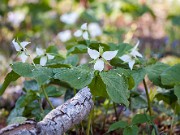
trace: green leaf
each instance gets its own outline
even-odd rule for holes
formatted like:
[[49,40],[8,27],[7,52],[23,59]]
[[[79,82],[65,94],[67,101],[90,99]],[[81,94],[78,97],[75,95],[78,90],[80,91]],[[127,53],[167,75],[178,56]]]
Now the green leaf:
[[28,10],[32,12],[28,12],[30,13],[34,16],[37,16],[39,12],[40,14],[42,12],[43,13],[48,11],[52,9],[51,8],[49,4],[44,0],[41,1],[37,3],[29,3],[24,5],[28,5],[26,6],[30,9]]
[[141,83],[144,78],[146,74],[146,70],[142,68],[137,70],[132,70],[131,73],[135,83],[134,89],[136,89],[139,84],[140,83]]
[[27,63],[17,62],[16,62],[12,64],[11,67],[13,70],[15,72],[21,76],[26,77],[33,77],[33,71],[35,68],[35,66]]
[[43,112],[42,111],[40,108],[42,107],[40,106],[39,102],[37,102],[33,101],[35,102],[30,102],[25,108],[24,113],[23,111],[23,116],[24,116],[28,117],[33,118],[37,121],[38,121],[42,120],[45,116],[46,115],[45,112],[45,108]]
[[138,109],[147,108],[147,102],[144,97],[140,95],[141,96],[131,97],[131,107],[134,109]]
[[90,69],[87,65],[81,65],[83,66],[74,67],[70,69],[54,69],[55,76],[53,77],[56,79],[58,79],[65,82],[69,84],[74,88],[76,89],[80,89],[90,84],[94,76],[94,71]]
[[174,94],[177,96],[178,100],[179,105],[180,103],[180,85],[175,85],[174,90]]
[[79,61],[79,59],[78,55],[70,55],[72,56],[68,56],[63,62],[65,64],[69,64],[73,66],[77,66]]
[[32,80],[28,80],[30,81],[24,81],[23,85],[24,83],[24,88],[26,91],[30,90],[34,90],[35,91],[39,89],[37,82],[38,81]]
[[68,54],[72,53],[72,54],[85,53],[87,52],[87,46],[83,45],[76,45],[78,46],[74,46],[68,50]]
[[149,115],[145,114],[137,114],[133,117],[132,122],[132,124],[139,124],[151,121],[151,117]]
[[50,80],[53,76],[54,74],[53,73],[53,69],[45,67],[40,67],[42,66],[35,68],[33,72],[32,70],[33,74],[33,78],[37,81],[39,85],[45,84],[50,81]]
[[171,19],[172,24],[175,25],[180,26],[180,15],[170,15],[169,14],[168,19]]
[[71,65],[59,63],[60,62],[56,63],[51,64],[53,63],[50,64],[47,64],[46,67],[51,68],[70,68],[71,66]]
[[177,101],[173,106],[171,106],[173,109],[175,114],[180,115],[180,105]]
[[131,125],[133,126],[129,126],[124,129],[123,134],[124,135],[138,135],[138,130],[139,130],[137,126],[135,125]]
[[108,51],[110,48],[108,44],[103,43],[96,41],[91,41],[89,45],[90,48],[92,49],[99,50],[99,47],[102,47],[103,49],[103,51]]
[[103,81],[106,86],[106,89],[109,96],[112,100],[113,101],[117,103],[120,103],[126,105],[127,107],[129,103],[128,100],[129,96],[128,85],[127,79],[125,78],[121,69],[113,69],[115,70],[111,70],[107,72],[101,72],[100,75]]
[[104,83],[99,75],[98,75],[96,76],[95,76],[89,86],[90,89],[92,94],[94,95],[92,96],[97,96],[108,97],[106,90],[106,87]]
[[47,62],[46,67],[56,68],[60,68],[65,67],[70,68],[72,66],[76,66],[78,64],[79,60],[79,59],[78,55],[73,55],[69,56],[65,59],[59,56],[57,56],[53,59]]
[[58,54],[58,50],[57,46],[51,45],[53,46],[49,46],[46,50],[46,53],[57,54]]
[[[86,22],[98,22],[98,20],[95,16],[93,12],[84,11],[81,15],[80,18],[81,21]],[[79,2],[79,1],[78,0],[78,2]]]
[[[47,86],[45,90],[49,98],[50,97],[58,97],[64,94],[65,93],[65,89],[61,87],[62,88],[58,88],[54,86],[48,86],[48,88]],[[42,97],[44,97],[44,94],[42,94]]]
[[156,135],[155,130],[153,128],[151,135]]
[[21,124],[27,120],[27,118],[23,117],[15,117],[13,118],[12,118],[8,124],[8,125],[13,124]]
[[129,125],[128,124],[128,123],[124,121],[120,121],[116,122],[111,125],[110,126],[108,130],[108,132],[110,132],[116,130],[120,128],[124,128]]
[[10,71],[12,72],[9,72],[5,78],[5,79],[1,87],[0,88],[0,97],[4,92],[5,90],[12,81],[16,81],[20,76],[16,73],[14,71]]
[[53,69],[45,67],[44,67],[37,65],[35,66],[27,63],[17,62],[11,65],[11,66],[14,72],[15,72],[21,76],[26,77],[32,78],[36,80],[40,86],[41,85],[47,83],[52,78],[54,74],[53,73]]
[[129,53],[127,52],[129,51],[134,47],[129,44],[125,43],[122,43],[117,45],[117,49],[115,49],[119,51],[118,52],[117,57],[124,55],[125,53]]
[[154,84],[161,87],[165,87],[161,82],[161,73],[165,71],[169,66],[168,65],[163,63],[157,62],[156,64],[152,65],[149,66],[145,68],[145,69],[147,73],[148,77],[153,83]]
[[161,74],[162,84],[166,85],[173,86],[177,84],[180,84],[180,64],[178,64],[174,65],[175,66],[170,67]]
[[65,93],[64,97],[64,101],[66,101],[72,98],[75,94],[75,93],[72,88],[68,88]]
[[22,95],[21,98],[20,96],[16,102],[15,106],[11,112],[10,113],[8,117],[7,122],[9,123],[11,120],[12,119],[15,117],[18,117],[23,116],[23,111],[24,113],[25,108],[20,106],[24,101],[24,99],[25,95]]
[[30,90],[28,90],[24,97],[23,102],[20,103],[20,106],[21,108],[26,106],[30,103],[38,98],[36,91]]
[[165,102],[170,105],[177,101],[177,99],[176,95],[175,95],[173,90],[168,90],[170,91],[166,91],[158,92],[160,93],[156,94],[155,98],[156,97],[159,101],[162,100]]
[[[66,59],[60,55],[57,55],[53,58],[55,59],[48,60],[46,64],[46,65],[53,64],[65,64],[62,62]],[[37,65],[39,62],[40,64],[40,59],[38,60],[36,60]],[[35,60],[34,59],[34,61],[35,61]]]
[[119,73],[121,73],[125,78],[128,83],[128,89],[131,90],[134,86],[135,85],[134,80],[131,74],[131,70],[127,69],[129,70],[121,68],[117,68]]
[[132,1],[125,1],[122,3],[121,10],[123,13],[129,13],[131,16],[136,17],[142,16],[143,14],[148,12],[151,16],[152,15],[153,18],[155,18],[155,14],[154,13],[151,9],[152,8],[149,8],[146,4],[140,5]]
[[128,89],[131,90],[135,85],[133,77],[130,75],[126,77],[128,81]]
[[110,63],[111,65],[116,67],[120,67],[125,69],[129,69],[129,68],[128,64],[123,62],[120,58],[116,57],[114,58],[110,61]]

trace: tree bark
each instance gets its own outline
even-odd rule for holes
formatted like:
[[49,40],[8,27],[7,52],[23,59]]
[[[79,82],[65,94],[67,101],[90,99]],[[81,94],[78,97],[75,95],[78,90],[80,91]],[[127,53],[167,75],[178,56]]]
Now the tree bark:
[[49,113],[47,114],[43,120],[39,122],[34,122],[36,121],[29,120],[21,124],[13,124],[6,127],[0,130],[0,135],[61,135],[69,129],[74,125],[80,123],[90,112],[94,105],[93,101],[92,100],[92,96],[90,92],[89,88],[85,87],[77,93],[74,97],[55,109],[54,109]]

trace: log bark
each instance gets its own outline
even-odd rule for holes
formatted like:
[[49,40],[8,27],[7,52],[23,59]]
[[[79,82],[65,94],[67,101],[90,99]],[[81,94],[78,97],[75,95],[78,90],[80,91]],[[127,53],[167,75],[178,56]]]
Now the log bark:
[[13,124],[6,127],[0,130],[0,135],[61,135],[69,129],[74,125],[80,123],[90,112],[94,105],[93,101],[92,100],[92,96],[90,92],[89,88],[85,87],[77,93],[74,97],[55,109],[54,109],[49,113],[47,114],[43,120],[39,122],[31,121],[29,120],[21,124]]

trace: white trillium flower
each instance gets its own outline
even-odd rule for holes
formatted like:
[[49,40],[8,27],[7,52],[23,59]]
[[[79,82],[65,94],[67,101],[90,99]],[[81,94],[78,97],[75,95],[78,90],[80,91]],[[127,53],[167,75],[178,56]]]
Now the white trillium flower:
[[27,59],[29,55],[27,52],[25,47],[31,42],[28,42],[24,41],[19,43],[15,41],[15,38],[12,42],[16,50],[19,54],[19,56],[23,63],[24,62],[27,60]]
[[75,37],[81,37],[82,35],[83,39],[88,40],[89,40],[88,30],[87,23],[85,23],[81,25],[81,29],[77,30],[74,34]]
[[138,42],[134,48],[132,48],[131,52],[128,54],[126,54],[120,57],[119,58],[123,61],[127,63],[128,63],[130,69],[132,70],[135,63],[135,59],[138,57],[136,56],[141,57],[143,56],[137,51],[138,44],[139,46],[139,40]]
[[65,42],[71,39],[72,35],[71,37],[71,31],[69,30],[64,30],[66,31],[59,32],[58,35],[59,39],[63,42]]
[[99,53],[97,50],[95,50],[88,48],[88,53],[91,58],[95,60],[95,62],[94,69],[100,71],[101,71],[105,68],[104,67],[105,62],[107,62],[107,60],[111,60],[112,59],[116,56],[118,52],[117,50],[115,51],[107,51],[103,52],[101,46],[99,49]]
[[70,12],[72,13],[67,13],[62,15],[60,18],[61,21],[67,24],[71,24],[70,25],[75,23],[77,20],[79,16],[78,13],[74,12]]
[[96,37],[102,35],[102,30],[98,23],[90,23],[88,26],[89,34],[90,32],[91,37],[95,38]]
[[14,25],[16,27],[18,27],[20,24],[25,18],[26,14],[22,11],[15,11],[13,12],[9,12],[7,16],[8,21]]
[[36,47],[36,51],[37,55],[41,57],[40,60],[40,64],[41,66],[45,66],[48,60],[54,59],[54,56],[49,54],[50,53],[46,53],[43,49],[37,48]]

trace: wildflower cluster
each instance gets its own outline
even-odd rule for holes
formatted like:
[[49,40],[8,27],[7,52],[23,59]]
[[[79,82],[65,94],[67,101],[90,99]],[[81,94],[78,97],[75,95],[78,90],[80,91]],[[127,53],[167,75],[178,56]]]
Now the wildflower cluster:
[[[107,62],[112,59],[115,58],[118,53],[118,50],[110,51],[106,51],[104,52],[102,47],[99,47],[99,51],[87,47],[87,52],[89,55],[93,60],[91,63],[95,63],[94,66],[94,70],[102,71],[104,69],[105,65],[105,63],[111,65]],[[134,65],[137,58],[138,57],[142,57],[142,56],[137,50],[139,43],[139,41],[138,41],[134,48],[131,49],[129,53],[125,54],[124,55],[119,57],[120,59],[126,63],[128,63],[130,69],[132,70]],[[19,54],[20,59],[21,57],[22,62],[25,62],[27,59],[29,55],[27,52],[26,48],[25,47],[31,42],[26,42],[26,41],[19,43],[14,40],[12,42],[14,45],[17,52],[18,50]],[[43,49],[37,48],[36,49],[37,56],[40,57],[40,65],[45,66],[48,60],[50,60],[54,59],[54,56],[50,54],[45,52]],[[82,24],[79,30],[75,31],[74,36],[77,37],[81,37],[86,40],[89,40],[89,32],[88,25],[89,24],[86,23]],[[102,33],[101,31],[96,24],[91,24],[89,25],[91,36],[94,37],[99,35]],[[71,34],[70,30],[65,30],[65,31],[58,34],[62,41],[64,41],[64,42],[70,39],[71,35]],[[93,31],[97,31],[95,32],[93,34]]]
[[[16,50],[17,51],[19,56],[22,61],[22,62],[26,62],[27,58],[31,55],[27,52],[26,46],[31,42],[25,42],[27,41],[19,42],[21,43],[15,41],[15,38],[12,42]],[[45,52],[43,49],[37,48],[36,49],[37,56],[41,57],[40,58],[40,65],[45,66],[48,60],[50,60],[54,58],[54,56],[50,54]]]

